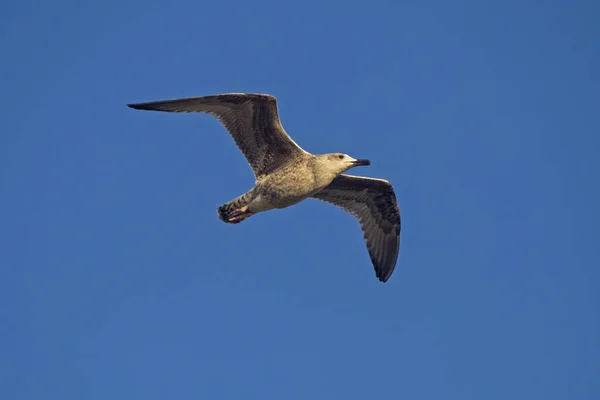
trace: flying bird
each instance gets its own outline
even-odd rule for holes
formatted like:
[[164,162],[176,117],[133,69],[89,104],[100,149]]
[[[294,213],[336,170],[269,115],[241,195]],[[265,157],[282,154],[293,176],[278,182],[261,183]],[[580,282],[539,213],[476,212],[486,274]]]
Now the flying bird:
[[296,144],[285,131],[279,118],[276,97],[267,94],[227,93],[222,94],[131,104],[127,105],[134,109],[184,113],[197,112],[209,114],[218,119],[230,134],[252,168],[255,179],[255,186],[247,192],[217,208],[218,217],[225,223],[236,224],[260,212],[289,207],[308,198],[315,198],[332,204],[346,211],[358,219],[376,276],[382,282],[387,282],[396,266],[400,244],[401,220],[394,189],[388,180],[343,174],[352,167],[370,165],[370,160],[357,159],[343,153],[311,154]]

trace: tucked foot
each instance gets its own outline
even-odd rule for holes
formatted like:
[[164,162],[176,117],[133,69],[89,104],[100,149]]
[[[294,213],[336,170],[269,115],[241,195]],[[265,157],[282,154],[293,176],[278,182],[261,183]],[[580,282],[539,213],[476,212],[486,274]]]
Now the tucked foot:
[[225,205],[219,207],[217,211],[220,219],[225,222],[234,224],[242,221],[254,213],[248,211],[248,206],[245,206],[238,209],[232,209]]
[[245,214],[249,214],[247,210],[248,210],[248,206],[245,206],[241,208],[236,210],[231,210],[233,211],[229,212],[227,220],[231,223],[232,222],[240,221],[245,218],[244,216]]

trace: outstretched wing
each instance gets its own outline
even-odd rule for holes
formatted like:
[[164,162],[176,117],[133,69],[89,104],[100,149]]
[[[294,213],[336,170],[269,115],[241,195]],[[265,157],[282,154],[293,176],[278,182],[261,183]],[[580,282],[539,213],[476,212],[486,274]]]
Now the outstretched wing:
[[276,97],[264,94],[228,93],[224,94],[187,98],[132,104],[128,104],[129,107],[140,110],[149,110],[171,112],[201,112],[209,114],[217,118],[229,132],[252,168],[256,177],[268,174],[284,164],[294,157],[306,152],[293,141],[285,131],[279,119]]
[[335,178],[332,183],[313,196],[318,199],[338,206],[358,219],[377,277],[380,281],[385,282],[389,279],[396,265],[400,244],[401,219],[394,190],[390,183],[386,180],[354,176],[342,174]]

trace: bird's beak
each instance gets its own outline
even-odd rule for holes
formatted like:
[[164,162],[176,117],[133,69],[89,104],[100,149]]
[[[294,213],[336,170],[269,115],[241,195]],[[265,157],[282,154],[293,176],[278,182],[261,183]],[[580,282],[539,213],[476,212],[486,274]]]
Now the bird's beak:
[[369,160],[365,159],[358,159],[352,162],[353,166],[367,166],[371,164],[371,163]]

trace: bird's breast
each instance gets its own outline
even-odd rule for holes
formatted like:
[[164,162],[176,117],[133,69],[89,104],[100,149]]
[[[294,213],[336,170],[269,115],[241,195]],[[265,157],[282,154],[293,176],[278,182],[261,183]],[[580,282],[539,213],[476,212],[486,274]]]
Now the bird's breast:
[[320,189],[316,181],[313,173],[307,168],[301,165],[297,165],[290,168],[283,169],[263,178],[258,184],[262,189],[264,200],[268,202],[275,208],[284,208],[297,203],[305,199],[313,194]]

